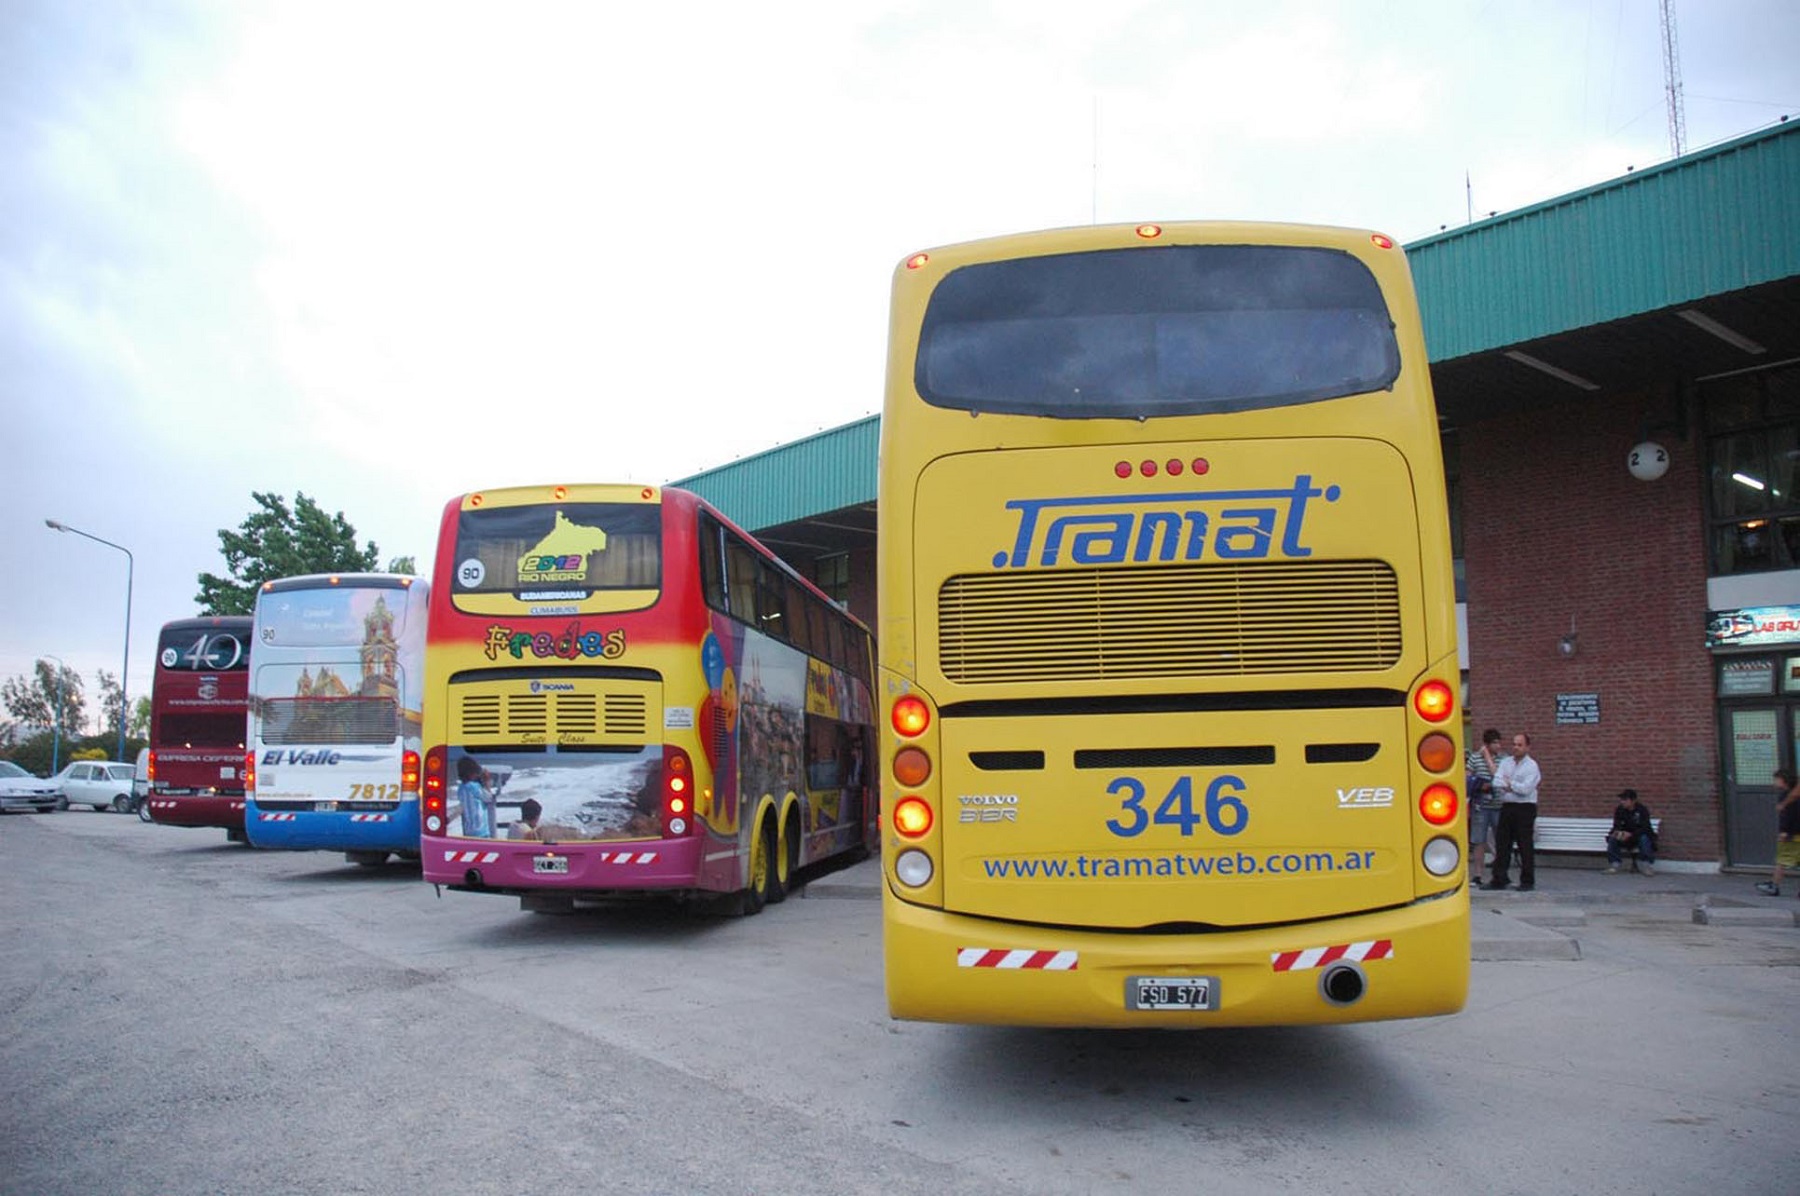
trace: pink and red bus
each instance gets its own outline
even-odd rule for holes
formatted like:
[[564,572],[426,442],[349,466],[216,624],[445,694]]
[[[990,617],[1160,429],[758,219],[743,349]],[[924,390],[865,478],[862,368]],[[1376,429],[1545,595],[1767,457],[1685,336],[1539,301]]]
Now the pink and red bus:
[[149,792],[143,806],[151,821],[176,826],[224,828],[232,841],[244,841],[247,703],[252,619],[248,616],[214,616],[169,621],[160,632],[151,699]]
[[748,914],[783,898],[808,870],[871,853],[878,840],[871,636],[864,626],[699,497],[679,489],[618,485],[548,485],[471,493],[449,501],[444,512],[429,603],[423,724],[425,752],[421,849],[423,878],[457,890],[517,895],[526,909],[552,910],[634,896],[716,897]]

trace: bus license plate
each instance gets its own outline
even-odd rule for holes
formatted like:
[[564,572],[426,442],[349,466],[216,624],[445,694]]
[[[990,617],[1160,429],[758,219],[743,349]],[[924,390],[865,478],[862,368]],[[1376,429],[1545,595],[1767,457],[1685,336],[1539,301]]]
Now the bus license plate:
[[1217,1008],[1217,980],[1213,977],[1167,977],[1129,976],[1126,988],[1127,1008],[1151,1011],[1182,1011],[1211,1010]]
[[566,874],[568,870],[568,858],[564,856],[534,856],[533,861],[533,869],[535,874]]

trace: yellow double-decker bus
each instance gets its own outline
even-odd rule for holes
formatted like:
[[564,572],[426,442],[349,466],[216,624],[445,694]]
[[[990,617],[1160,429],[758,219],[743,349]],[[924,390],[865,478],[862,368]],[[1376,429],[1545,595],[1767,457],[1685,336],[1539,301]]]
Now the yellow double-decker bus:
[[1469,941],[1453,583],[1441,450],[1417,305],[1402,250],[1380,233],[1252,222],[1087,227],[1018,235],[915,253],[895,270],[881,450],[879,507],[880,691],[889,830],[883,838],[885,963],[890,1013],[899,1018],[1034,1025],[1189,1026],[1341,1022],[1452,1013],[1466,1000]]

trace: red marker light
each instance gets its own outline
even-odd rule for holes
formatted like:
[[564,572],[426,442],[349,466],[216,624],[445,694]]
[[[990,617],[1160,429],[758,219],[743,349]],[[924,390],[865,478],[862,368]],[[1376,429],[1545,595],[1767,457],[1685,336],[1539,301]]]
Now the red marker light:
[[1382,234],[1376,233],[1371,235],[1371,241],[1378,247],[1384,249],[1391,249],[1395,246],[1392,239]]
[[1172,476],[1178,476],[1184,471],[1184,463],[1179,459],[1171,459],[1166,463],[1165,470]]
[[1144,239],[1154,239],[1160,237],[1163,231],[1160,225],[1152,224],[1143,224],[1138,226],[1135,231],[1137,236]]
[[1142,475],[1147,478],[1156,476],[1158,470],[1158,466],[1156,462],[1152,460],[1146,460],[1140,463],[1139,470]]
[[1120,478],[1129,478],[1132,473],[1132,467],[1130,463],[1126,461],[1120,461],[1115,465],[1114,470],[1115,474]]
[[1431,680],[1421,686],[1414,696],[1414,707],[1419,716],[1429,722],[1438,723],[1450,718],[1455,706],[1454,696],[1449,684],[1439,680]]
[[916,270],[922,267],[929,262],[929,255],[925,253],[917,253],[906,259],[905,263],[905,267],[910,270]]
[[892,725],[898,734],[907,738],[913,738],[923,733],[929,725],[931,718],[929,709],[923,700],[913,695],[906,695],[896,700],[891,712]]

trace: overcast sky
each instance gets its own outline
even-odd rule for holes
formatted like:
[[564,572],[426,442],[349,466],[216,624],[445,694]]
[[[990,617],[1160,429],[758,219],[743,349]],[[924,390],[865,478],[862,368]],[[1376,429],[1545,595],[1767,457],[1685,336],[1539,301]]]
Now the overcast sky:
[[[122,665],[127,562],[111,548],[45,528],[49,517],[127,547],[135,557],[129,691],[147,693],[157,628],[196,611],[197,574],[225,572],[217,535],[252,512],[251,491],[305,492],[392,557],[412,554],[428,572],[442,504],[463,490],[550,480],[666,483],[879,410],[889,274],[907,252],[991,234],[1092,222],[1246,217],[1368,226],[1410,241],[1664,161],[1671,155],[1657,0],[1258,0],[927,0],[664,4],[216,3],[0,0],[0,585],[0,678],[53,653],[87,676]],[[1690,151],[1800,113],[1800,6],[1789,0],[1680,0],[1676,14]]]

